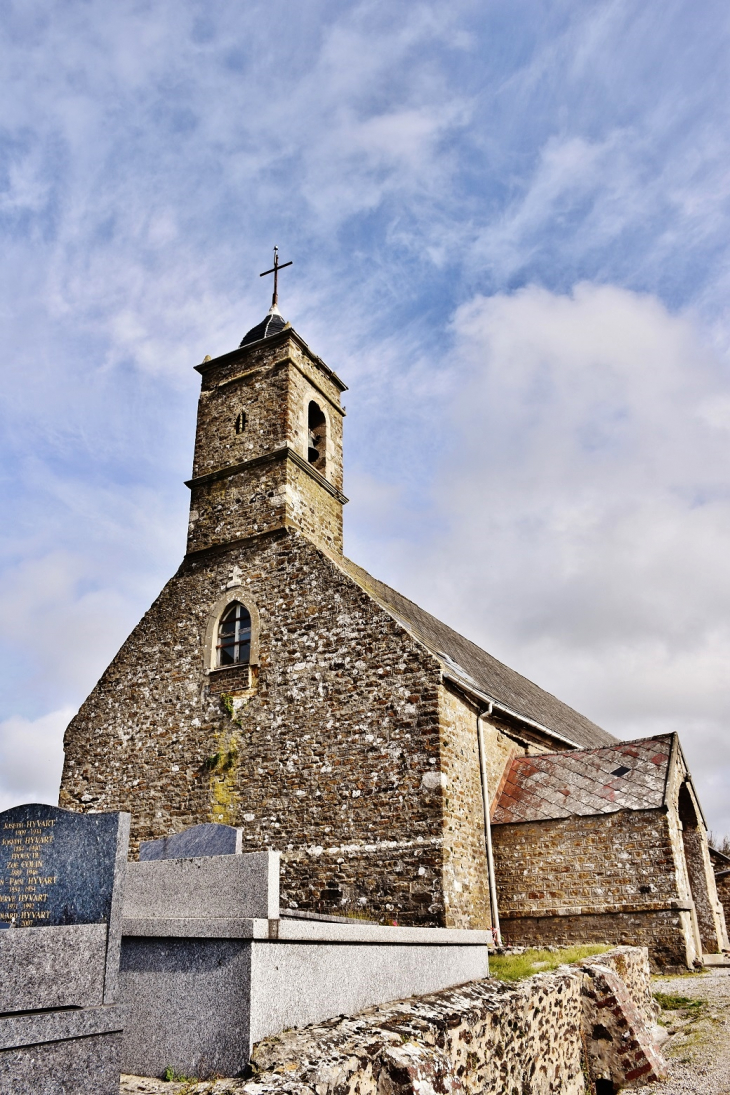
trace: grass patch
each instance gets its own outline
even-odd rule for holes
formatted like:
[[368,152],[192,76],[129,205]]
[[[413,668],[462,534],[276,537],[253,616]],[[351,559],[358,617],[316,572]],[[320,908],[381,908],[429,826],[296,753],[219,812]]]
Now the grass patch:
[[668,1011],[681,1011],[690,1016],[699,1016],[707,1004],[706,1000],[689,998],[682,995],[669,994],[661,992],[656,992],[652,995],[662,1009]]
[[530,949],[519,955],[496,955],[490,956],[489,964],[490,976],[506,982],[515,982],[541,972],[547,972],[561,965],[576,962],[591,956],[607,952],[611,947],[607,945],[592,944],[588,945],[568,947],[553,951]]

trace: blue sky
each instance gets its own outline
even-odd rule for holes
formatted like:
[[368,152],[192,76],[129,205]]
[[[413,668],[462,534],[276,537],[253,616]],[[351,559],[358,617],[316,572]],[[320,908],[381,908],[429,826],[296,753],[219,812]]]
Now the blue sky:
[[0,561],[0,805],[55,795],[63,726],[182,556],[198,384],[195,362],[233,347],[269,306],[261,279],[275,242],[295,265],[282,276],[281,310],[346,382],[346,551],[368,568],[621,737],[679,729],[711,826],[730,834],[730,608],[729,145],[730,8],[718,2],[628,2],[276,3],[1,2],[0,212],[3,343],[0,486],[5,517]]

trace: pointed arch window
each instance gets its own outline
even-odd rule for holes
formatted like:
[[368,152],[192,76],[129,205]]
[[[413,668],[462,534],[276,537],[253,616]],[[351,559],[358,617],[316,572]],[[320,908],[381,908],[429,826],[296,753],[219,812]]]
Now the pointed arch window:
[[224,666],[249,663],[251,652],[251,616],[247,608],[240,601],[233,601],[225,610],[220,620],[218,631],[216,664],[220,667]]

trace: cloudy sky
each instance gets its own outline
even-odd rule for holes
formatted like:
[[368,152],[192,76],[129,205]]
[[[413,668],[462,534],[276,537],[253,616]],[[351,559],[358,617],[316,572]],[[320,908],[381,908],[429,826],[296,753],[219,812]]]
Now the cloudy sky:
[[0,805],[56,798],[63,727],[136,621],[177,566],[183,551],[198,383],[195,362],[232,348],[268,308],[267,287],[259,278],[275,242],[295,265],[282,276],[282,312],[348,384],[346,550],[356,560],[620,737],[679,730],[712,828],[730,834],[730,241],[729,6],[720,0],[520,0],[239,2],[64,0],[1,0],[0,212],[3,343],[0,476],[4,533],[0,553]]

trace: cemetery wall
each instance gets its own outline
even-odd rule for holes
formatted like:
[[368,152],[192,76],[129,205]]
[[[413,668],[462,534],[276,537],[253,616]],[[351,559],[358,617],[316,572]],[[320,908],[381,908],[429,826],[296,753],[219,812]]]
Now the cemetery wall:
[[425,1090],[477,1093],[529,1092],[533,1095],[577,1095],[587,1090],[586,1075],[631,1087],[662,1077],[665,1065],[653,1042],[651,1030],[655,1020],[650,991],[647,952],[638,948],[621,948],[581,964],[538,975],[514,986],[484,979],[449,990],[370,1009],[362,1013],[264,1039],[253,1049],[254,1079],[243,1089],[251,1095],[276,1095],[315,1092],[319,1095],[414,1095]]

